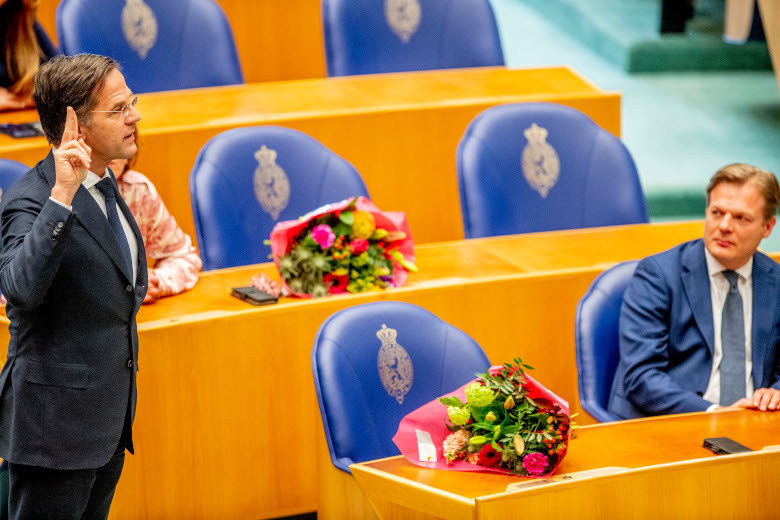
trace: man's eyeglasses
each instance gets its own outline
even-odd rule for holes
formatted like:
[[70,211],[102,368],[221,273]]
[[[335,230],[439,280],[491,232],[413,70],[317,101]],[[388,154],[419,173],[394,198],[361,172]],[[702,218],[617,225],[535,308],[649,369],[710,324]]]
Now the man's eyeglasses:
[[138,99],[136,95],[130,102],[126,104],[119,110],[110,110],[112,111],[104,110],[94,110],[91,112],[114,113],[121,113],[125,118],[129,114],[130,110],[136,110],[136,107]]

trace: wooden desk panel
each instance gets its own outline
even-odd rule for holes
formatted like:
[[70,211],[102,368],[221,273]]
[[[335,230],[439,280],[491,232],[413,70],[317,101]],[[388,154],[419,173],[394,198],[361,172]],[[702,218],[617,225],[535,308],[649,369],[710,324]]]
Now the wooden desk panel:
[[[381,209],[405,211],[417,244],[463,238],[456,176],[455,151],[467,124],[481,111],[495,104],[531,101],[550,101],[578,108],[614,135],[620,134],[620,94],[602,91],[570,69],[563,68],[509,70],[501,68],[462,69],[293,81],[140,95],[138,107],[143,117],[140,128],[140,150],[138,170],[150,177],[183,230],[195,238],[189,194],[188,176],[200,148],[214,135],[230,128],[262,124],[280,125],[298,129],[316,138],[358,168],[374,201]],[[48,148],[43,138],[16,140],[0,135],[0,156],[32,165],[45,156]],[[20,122],[38,119],[34,110],[0,115],[0,122]]]
[[715,414],[688,414],[582,427],[572,442],[557,475],[612,466],[630,468],[629,472],[558,483],[506,493],[507,484],[527,480],[519,477],[434,470],[415,466],[400,456],[351,466],[354,476],[383,519],[398,518],[405,512],[415,519],[419,513],[444,518],[571,518],[575,516],[585,518],[767,518],[775,515],[776,507],[768,497],[773,496],[780,480],[777,470],[780,459],[779,451],[718,457],[702,447],[703,438],[728,436],[756,450],[780,443],[780,413],[747,411],[735,411]]
[[[141,308],[138,318],[141,349],[138,376],[139,397],[135,428],[136,455],[128,457],[112,510],[112,518],[259,518],[313,511],[318,507],[319,476],[326,470],[317,464],[327,457],[319,441],[321,426],[310,370],[310,352],[318,326],[332,313],[352,305],[381,300],[399,300],[420,305],[473,336],[494,363],[520,356],[536,368],[534,376],[569,402],[574,413],[580,410],[573,345],[575,305],[596,275],[614,262],[645,256],[701,234],[701,221],[522,235],[417,246],[416,262],[421,272],[412,274],[406,287],[383,292],[309,300],[282,299],[277,305],[256,308],[229,296],[230,287],[248,284],[252,275],[262,271],[276,277],[270,264],[206,272],[192,291]],[[0,328],[0,345],[7,345],[8,327]],[[290,440],[294,432],[303,432],[303,443]],[[584,425],[593,420],[582,413],[578,421]]]
[[[225,12],[233,31],[246,83],[325,77],[326,71],[320,4],[317,0],[217,0]],[[58,40],[56,32],[55,13],[59,0],[40,0],[38,9],[37,18],[56,44]]]

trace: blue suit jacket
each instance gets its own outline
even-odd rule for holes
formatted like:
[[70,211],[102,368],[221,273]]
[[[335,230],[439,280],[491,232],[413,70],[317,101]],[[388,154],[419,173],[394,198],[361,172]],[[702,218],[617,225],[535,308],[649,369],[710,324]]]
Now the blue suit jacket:
[[[8,301],[6,310],[11,323],[7,360],[0,374],[0,456],[14,463],[59,469],[97,468],[105,464],[117,448],[124,428],[130,434],[136,399],[135,377],[137,368],[138,344],[135,317],[146,293],[147,271],[142,238],[130,211],[117,191],[117,202],[134,231],[138,245],[137,281],[135,285],[112,229],[97,203],[82,185],[72,201],[72,212],[48,199],[56,177],[51,153],[6,192],[1,208],[2,251],[0,255],[0,286]],[[132,452],[132,437],[125,446]]]
[[[712,404],[701,398],[708,385],[712,367],[714,342],[713,321],[709,279],[702,240],[696,240],[644,259],[640,262],[624,296],[620,321],[620,360],[613,383],[608,409],[622,418],[633,418],[654,415],[704,411]],[[780,388],[780,266],[766,255],[756,252],[753,257],[752,348],[752,375],[755,388],[769,387]]]

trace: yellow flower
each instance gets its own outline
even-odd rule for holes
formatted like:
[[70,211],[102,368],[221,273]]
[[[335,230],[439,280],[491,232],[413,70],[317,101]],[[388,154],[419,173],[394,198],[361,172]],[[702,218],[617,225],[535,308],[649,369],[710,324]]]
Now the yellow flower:
[[353,212],[353,219],[352,232],[350,236],[352,238],[361,238],[368,239],[372,237],[376,228],[375,222],[373,216],[367,211],[358,210]]

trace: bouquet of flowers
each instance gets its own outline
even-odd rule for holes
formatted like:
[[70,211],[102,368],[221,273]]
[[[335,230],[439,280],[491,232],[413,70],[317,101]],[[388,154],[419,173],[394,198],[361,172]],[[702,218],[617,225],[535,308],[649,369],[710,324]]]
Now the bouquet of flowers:
[[[427,404],[411,413],[403,419],[393,440],[407,459],[416,464],[432,468],[507,473],[523,476],[538,477],[549,475],[555,470],[566,454],[572,425],[567,402],[546,389],[522,370],[532,368],[515,358],[514,363],[492,367],[478,378],[450,394]],[[436,460],[419,460],[419,431],[427,432],[438,449]]]
[[365,197],[358,197],[321,207],[294,221],[279,222],[272,231],[270,241],[273,258],[287,292],[300,297],[319,297],[345,292],[359,292],[384,289],[391,286],[401,286],[405,281],[409,271],[416,271],[411,234],[403,212],[382,212]]

